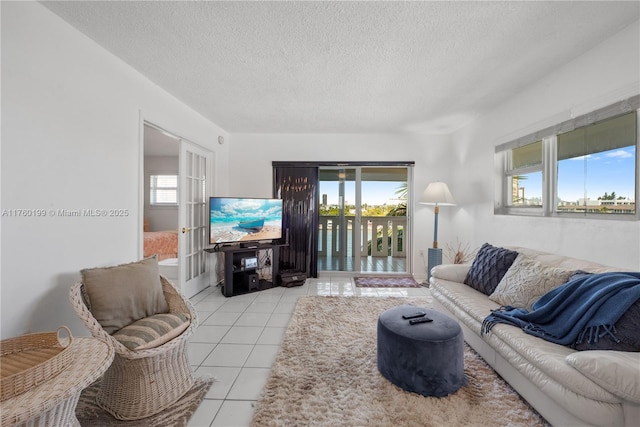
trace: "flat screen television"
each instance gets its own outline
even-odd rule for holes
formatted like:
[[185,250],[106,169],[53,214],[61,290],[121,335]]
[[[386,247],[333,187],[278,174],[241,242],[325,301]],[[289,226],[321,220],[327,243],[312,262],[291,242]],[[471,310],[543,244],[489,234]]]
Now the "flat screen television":
[[226,197],[209,197],[209,241],[210,245],[263,241],[271,241],[282,238],[282,219],[283,203],[281,199],[254,198]]

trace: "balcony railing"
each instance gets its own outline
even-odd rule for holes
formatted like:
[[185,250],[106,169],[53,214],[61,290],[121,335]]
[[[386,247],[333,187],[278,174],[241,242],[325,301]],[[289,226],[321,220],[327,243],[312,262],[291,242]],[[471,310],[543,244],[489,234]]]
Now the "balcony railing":
[[340,245],[339,233],[343,232],[343,226],[347,234],[347,256],[355,256],[356,250],[360,250],[360,256],[384,257],[388,256],[399,257],[406,257],[405,247],[406,237],[405,233],[407,220],[405,216],[371,217],[362,217],[359,230],[354,225],[355,217],[344,217],[344,224],[340,224],[340,217],[334,216],[319,216],[318,256],[323,256],[344,254]]

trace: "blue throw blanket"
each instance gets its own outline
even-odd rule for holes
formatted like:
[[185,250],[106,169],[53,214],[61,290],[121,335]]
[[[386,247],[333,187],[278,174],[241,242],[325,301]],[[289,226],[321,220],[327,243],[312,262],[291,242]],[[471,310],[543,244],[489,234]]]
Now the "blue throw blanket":
[[505,323],[520,327],[527,333],[561,345],[570,346],[585,339],[590,343],[597,342],[599,337],[609,334],[617,341],[614,325],[630,306],[640,298],[640,273],[615,272],[587,275],[574,279],[547,293],[534,303],[531,313],[521,308],[505,307],[495,310],[483,321],[482,334],[488,333],[496,323]]

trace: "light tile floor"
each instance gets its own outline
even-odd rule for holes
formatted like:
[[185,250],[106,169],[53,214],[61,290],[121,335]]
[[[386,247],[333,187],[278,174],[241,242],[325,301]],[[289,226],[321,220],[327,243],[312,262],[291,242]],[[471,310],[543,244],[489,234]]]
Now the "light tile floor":
[[191,298],[199,317],[200,325],[191,337],[188,349],[191,363],[197,376],[210,375],[216,379],[202,403],[191,419],[188,425],[192,427],[217,426],[249,426],[255,404],[267,380],[271,366],[276,357],[283,336],[298,299],[301,295],[350,296],[396,296],[400,297],[429,295],[429,288],[356,288],[351,278],[327,277],[307,279],[303,286],[288,288],[278,287],[253,293],[226,298],[222,295],[219,288],[208,288]]

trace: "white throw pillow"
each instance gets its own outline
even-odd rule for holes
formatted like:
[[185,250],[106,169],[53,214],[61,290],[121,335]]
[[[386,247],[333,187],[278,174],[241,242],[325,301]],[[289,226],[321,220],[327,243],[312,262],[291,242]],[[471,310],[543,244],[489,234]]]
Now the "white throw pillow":
[[521,308],[525,308],[530,311],[534,302],[538,300],[541,296],[553,289],[567,282],[573,271],[567,271],[563,269],[555,267],[548,267],[533,259],[523,254],[519,254],[514,261],[489,298],[495,302],[504,306],[511,306]]
[[593,350],[573,353],[566,357],[567,363],[597,384],[609,392],[626,400],[640,404],[640,353],[636,352],[624,352],[605,350]]

